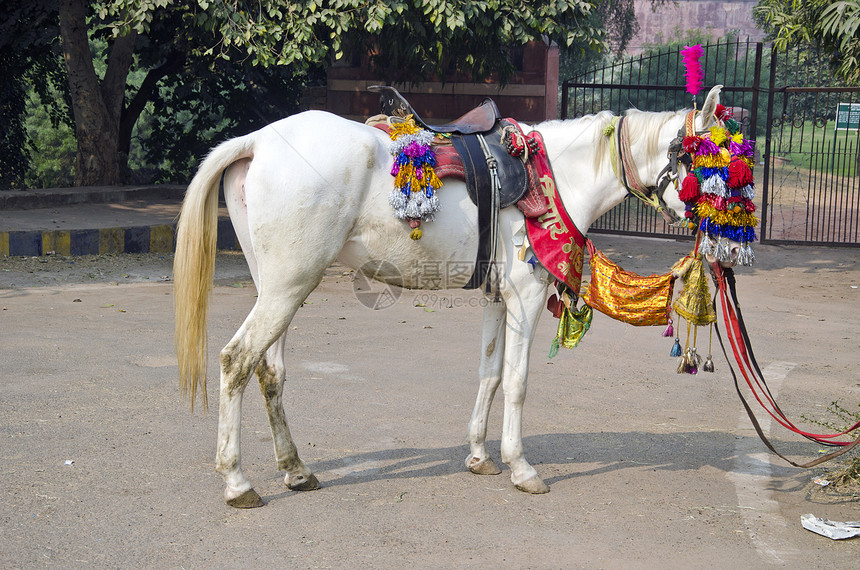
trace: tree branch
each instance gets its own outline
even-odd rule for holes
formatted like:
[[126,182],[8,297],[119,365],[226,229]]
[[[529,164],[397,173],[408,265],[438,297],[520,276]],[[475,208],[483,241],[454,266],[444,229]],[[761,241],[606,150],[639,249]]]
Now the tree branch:
[[135,43],[138,33],[132,29],[127,35],[116,38],[112,44],[105,74],[101,87],[102,95],[109,113],[119,120],[122,110],[128,75],[133,58]]
[[130,150],[130,142],[133,129],[147,102],[153,99],[158,83],[162,78],[181,70],[186,60],[186,53],[177,51],[170,53],[164,63],[157,67],[149,70],[140,87],[125,109],[123,109],[120,121],[119,147],[124,153],[128,154]]

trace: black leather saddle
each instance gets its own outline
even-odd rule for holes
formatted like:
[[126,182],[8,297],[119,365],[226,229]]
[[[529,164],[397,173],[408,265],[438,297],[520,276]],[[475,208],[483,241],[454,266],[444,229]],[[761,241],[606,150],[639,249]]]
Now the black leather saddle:
[[452,122],[438,125],[432,125],[422,120],[409,103],[394,87],[375,85],[368,87],[368,91],[380,93],[380,105],[381,111],[384,115],[404,117],[411,114],[417,124],[433,132],[451,134],[470,134],[487,132],[494,128],[501,117],[498,108],[492,99],[487,98],[478,106]]
[[370,86],[369,91],[380,93],[380,110],[384,115],[404,117],[411,115],[416,124],[433,132],[450,135],[451,142],[461,158],[469,197],[478,209],[479,244],[475,268],[469,283],[463,288],[470,289],[480,287],[492,268],[498,224],[498,214],[500,209],[514,204],[524,196],[528,189],[528,174],[525,163],[518,157],[512,156],[504,141],[506,128],[514,124],[501,118],[496,104],[490,99],[485,99],[480,105],[454,121],[441,125],[429,125],[421,119],[408,102],[395,88],[388,86]]

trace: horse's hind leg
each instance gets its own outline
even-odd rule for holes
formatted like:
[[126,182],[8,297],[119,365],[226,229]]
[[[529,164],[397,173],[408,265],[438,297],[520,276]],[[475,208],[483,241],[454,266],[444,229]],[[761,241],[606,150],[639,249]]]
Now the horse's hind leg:
[[466,460],[466,466],[473,473],[484,475],[495,475],[501,472],[489,455],[486,449],[486,438],[491,404],[501,380],[505,343],[505,321],[506,307],[502,301],[485,305],[483,312],[482,349],[479,369],[480,383],[475,405],[468,429],[468,440],[470,447],[470,453]]
[[[276,283],[273,288],[262,290],[254,307],[241,327],[220,354],[221,375],[218,440],[216,456],[216,470],[225,480],[225,500],[230,506],[245,508],[262,506],[263,502],[245,477],[242,470],[240,441],[242,396],[250,376],[257,368],[269,347],[282,335],[303,301],[319,282],[322,276],[322,269],[316,279],[310,276],[300,284],[282,283],[281,288]],[[277,291],[270,294],[265,291]]]
[[261,391],[264,397],[269,421],[273,437],[275,453],[279,469],[286,471],[285,484],[292,490],[304,491],[318,488],[319,484],[317,479],[299,457],[290,433],[282,402],[282,396],[285,377],[284,351],[286,338],[285,333],[270,347],[264,358],[257,367],[256,371]]

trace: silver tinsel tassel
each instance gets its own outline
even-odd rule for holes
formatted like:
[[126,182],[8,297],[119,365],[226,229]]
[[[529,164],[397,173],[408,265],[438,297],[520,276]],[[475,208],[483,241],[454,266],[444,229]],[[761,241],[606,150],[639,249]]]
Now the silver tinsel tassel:
[[727,197],[729,193],[725,182],[720,175],[714,175],[704,180],[700,191],[703,193],[713,194],[718,196]]
[[701,239],[699,247],[698,252],[704,256],[716,257],[717,251],[713,241],[709,234],[705,233]]
[[756,259],[754,252],[752,249],[751,244],[747,242],[742,245],[738,253],[737,261],[743,266],[751,266],[755,263]]
[[395,217],[402,219],[406,218],[405,208],[407,203],[407,196],[399,188],[393,188],[389,195],[389,203],[393,208]]
[[720,237],[717,242],[716,253],[715,257],[722,262],[731,262],[731,258],[730,245],[728,240],[724,238]]

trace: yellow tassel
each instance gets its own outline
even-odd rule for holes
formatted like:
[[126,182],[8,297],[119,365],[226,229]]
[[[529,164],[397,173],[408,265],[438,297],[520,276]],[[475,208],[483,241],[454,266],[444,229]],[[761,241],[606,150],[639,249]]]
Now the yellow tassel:
[[723,161],[720,155],[701,155],[695,157],[693,164],[694,168],[714,168],[724,166],[722,163]]
[[427,184],[433,188],[437,189],[442,187],[442,182],[435,173],[432,167],[424,166],[424,176]]
[[720,126],[715,126],[710,128],[710,140],[719,147],[726,141],[728,133],[727,133],[726,129]]
[[413,240],[418,240],[422,238],[423,234],[422,230],[419,228],[414,228],[410,234],[410,238]]
[[396,188],[402,188],[406,185],[408,181],[414,179],[414,169],[411,163],[402,165],[398,173],[395,177],[394,184]]
[[758,219],[753,213],[744,211],[738,206],[734,206],[731,211],[721,211],[716,209],[710,203],[704,202],[700,202],[694,208],[694,212],[701,218],[710,218],[712,222],[722,225],[758,227]]
[[390,136],[391,140],[395,140],[401,136],[405,135],[414,134],[420,130],[415,123],[412,115],[408,115],[402,122],[392,122]]
[[709,168],[716,168],[728,166],[731,160],[730,152],[725,148],[720,148],[719,154],[705,155],[699,155],[694,157],[693,164],[694,168],[702,167]]

